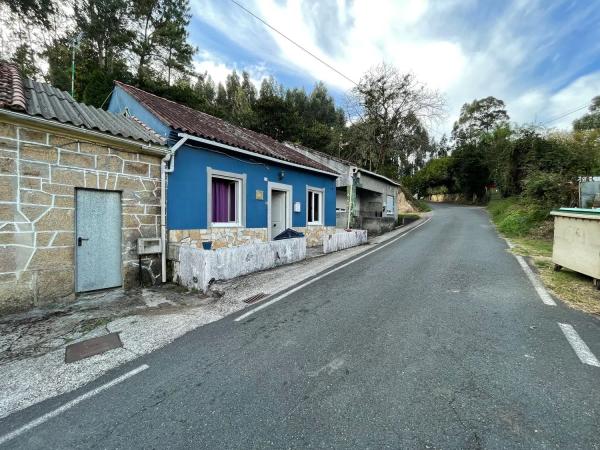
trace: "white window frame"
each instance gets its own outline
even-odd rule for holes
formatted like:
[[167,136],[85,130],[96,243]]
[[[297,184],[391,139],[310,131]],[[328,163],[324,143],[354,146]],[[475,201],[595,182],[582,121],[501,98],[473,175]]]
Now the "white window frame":
[[272,190],[285,191],[286,193],[286,228],[292,228],[293,224],[292,222],[293,194],[293,187],[291,185],[268,181],[267,186],[267,238],[270,242],[274,236],[272,236]]
[[[217,170],[207,167],[207,228],[228,227],[239,227],[244,228],[246,223],[246,174],[241,174]],[[216,178],[230,180],[236,182],[236,218],[237,218],[236,222],[212,222],[212,181],[213,177]]]
[[[395,215],[394,214],[395,206],[395,198],[393,195],[387,194],[386,195],[386,203],[385,207],[386,211],[386,215],[391,216]],[[387,209],[388,204],[387,199],[390,198],[392,199],[391,204],[392,205],[392,209],[390,210]]]
[[[307,186],[306,193],[306,226],[322,226],[324,223],[324,215],[325,193],[325,189],[315,187]],[[308,199],[311,192],[320,194],[319,195],[320,202],[319,207],[319,220],[315,221],[309,222],[309,206],[308,208],[309,203]]]

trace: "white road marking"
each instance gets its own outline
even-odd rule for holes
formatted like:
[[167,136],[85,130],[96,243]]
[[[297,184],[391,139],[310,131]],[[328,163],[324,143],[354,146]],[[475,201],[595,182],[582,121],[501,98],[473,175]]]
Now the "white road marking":
[[569,343],[575,352],[582,363],[597,367],[600,367],[600,362],[591,351],[584,341],[580,337],[571,324],[557,323],[563,332]]
[[288,291],[266,302],[261,304],[249,311],[234,319],[234,321],[241,321],[253,314],[283,299],[292,294],[317,281],[354,263],[388,246],[392,244],[428,222],[432,218],[430,217],[422,223],[386,243],[381,245],[376,248],[361,255],[352,260],[345,263],[333,269],[307,281]]
[[92,397],[105,390],[149,368],[149,366],[144,364],[132,370],[107,383],[96,388],[66,403],[60,407],[43,415],[21,427],[5,435],[0,437],[0,446],[7,442],[36,427],[57,416],[85,400]]
[[514,255],[517,260],[529,279],[544,304],[551,306],[556,306],[555,302],[542,284],[538,278],[533,272],[523,257],[519,255]]

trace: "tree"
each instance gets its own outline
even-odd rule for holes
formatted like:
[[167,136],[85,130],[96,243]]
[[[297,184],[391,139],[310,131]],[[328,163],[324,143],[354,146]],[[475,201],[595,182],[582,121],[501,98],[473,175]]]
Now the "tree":
[[170,82],[171,70],[176,69],[182,71],[190,66],[195,49],[187,43],[187,28],[191,17],[190,13],[189,0],[138,0],[132,3],[131,17],[135,33],[131,46],[131,51],[137,56],[137,80],[143,86],[151,80],[159,77],[161,66],[167,69],[167,81]]
[[384,170],[384,166],[390,167],[389,171],[398,173],[399,163],[406,163],[414,153],[414,149],[406,144],[412,140],[406,138],[425,128],[423,124],[438,119],[444,114],[444,99],[435,91],[429,90],[425,85],[419,82],[413,74],[402,74],[393,66],[383,63],[373,68],[362,77],[359,83],[351,92],[350,113],[355,122],[359,122],[364,132],[358,142],[359,152],[368,156],[369,168],[373,170]]
[[509,116],[506,111],[504,102],[491,96],[481,99],[477,99],[470,103],[464,103],[461,109],[459,118],[454,124],[452,132],[452,138],[456,145],[477,143],[483,134],[491,132],[494,128],[507,125],[509,120]]
[[47,28],[50,24],[50,18],[56,11],[56,6],[53,0],[0,0],[0,5],[7,5],[10,11],[18,16],[20,20],[24,20],[39,24]]
[[573,126],[574,130],[579,131],[589,130],[596,129],[600,129],[600,95],[593,98],[589,107],[589,113],[578,119],[573,122]]
[[24,42],[18,46],[14,52],[11,58],[11,62],[15,63],[18,66],[21,76],[28,78],[32,78],[38,73],[38,69],[35,65],[33,51],[31,47],[28,43]]

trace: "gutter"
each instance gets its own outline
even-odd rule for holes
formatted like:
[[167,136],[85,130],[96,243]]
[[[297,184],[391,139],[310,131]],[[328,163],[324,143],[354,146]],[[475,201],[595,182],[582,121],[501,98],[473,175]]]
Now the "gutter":
[[179,133],[180,140],[173,145],[161,161],[161,195],[160,199],[161,221],[161,244],[162,248],[161,257],[161,278],[163,284],[167,281],[166,272],[167,249],[166,234],[166,185],[167,173],[172,173],[175,169],[175,152],[190,138]]
[[4,109],[0,109],[0,119],[5,118],[18,125],[31,127],[46,132],[54,132],[58,129],[92,143],[97,142],[111,146],[118,146],[137,151],[154,156],[164,156],[167,152],[164,146],[159,144],[147,144],[133,139],[115,136],[106,132],[96,131],[52,120]]
[[336,177],[336,178],[340,176],[340,174],[314,168],[291,162],[271,157],[225,144],[215,141],[198,137],[184,133],[179,133],[178,137],[185,137],[190,140],[209,145],[218,147],[239,153],[261,159],[273,162],[281,165],[285,165],[298,168],[305,170],[316,172]]

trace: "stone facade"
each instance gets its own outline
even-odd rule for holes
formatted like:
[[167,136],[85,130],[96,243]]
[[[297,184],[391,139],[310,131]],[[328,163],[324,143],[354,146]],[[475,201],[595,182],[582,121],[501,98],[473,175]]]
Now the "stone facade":
[[[202,248],[202,241],[212,241],[212,249],[228,248],[268,241],[268,232],[267,228],[216,227],[208,229],[184,230],[169,230],[169,244],[183,245],[198,248]],[[330,234],[335,233],[336,228],[331,226],[309,226],[307,227],[294,227],[295,230],[305,234],[308,247],[321,246],[323,236]]]
[[[124,148],[111,148],[92,142],[84,142],[58,129],[56,134],[18,126],[7,122],[0,122],[0,312],[18,311],[51,302],[67,302],[75,299],[75,188],[89,188],[99,190],[120,191],[122,200],[122,264],[123,286],[127,288],[138,284],[137,238],[142,237],[159,237],[160,230],[160,157],[125,151]],[[143,259],[145,283],[154,283],[160,278],[160,261],[158,257]]]

